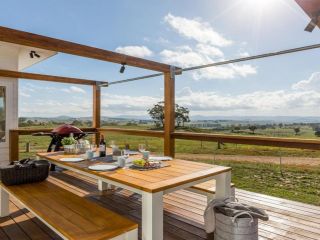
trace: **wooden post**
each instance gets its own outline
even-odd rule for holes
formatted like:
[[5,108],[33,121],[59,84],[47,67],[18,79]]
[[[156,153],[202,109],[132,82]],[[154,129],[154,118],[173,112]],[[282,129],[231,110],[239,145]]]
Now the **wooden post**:
[[173,131],[174,133],[175,125],[175,68],[171,66],[170,72],[166,72],[164,75],[164,113],[165,117],[164,122],[164,155],[174,157],[175,153],[175,141],[173,137],[172,136]]
[[11,130],[9,132],[9,160],[10,162],[14,161],[18,161],[19,159],[19,133],[17,131]]
[[[98,81],[93,87],[93,120],[92,124],[93,128],[100,128],[101,126],[101,86],[100,88]],[[98,131],[95,136],[95,143],[98,144],[99,144],[100,139],[100,135]]]

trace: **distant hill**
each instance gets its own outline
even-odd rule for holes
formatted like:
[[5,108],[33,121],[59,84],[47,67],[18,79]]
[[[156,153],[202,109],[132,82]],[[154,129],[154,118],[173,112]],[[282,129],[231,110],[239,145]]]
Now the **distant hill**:
[[[208,116],[196,115],[191,117],[191,122],[200,122],[207,121],[205,122],[217,121],[221,122],[222,121],[238,123],[255,123],[259,124],[278,123],[320,123],[320,117],[310,117],[288,116],[213,116]],[[80,117],[60,116],[55,117],[24,117],[28,120],[43,122],[55,121],[60,122],[71,122],[75,120],[88,121],[92,120],[92,117]],[[145,120],[151,120],[149,117],[145,116],[118,115],[120,116],[110,117],[102,116],[101,119],[102,121],[119,122],[123,122]]]

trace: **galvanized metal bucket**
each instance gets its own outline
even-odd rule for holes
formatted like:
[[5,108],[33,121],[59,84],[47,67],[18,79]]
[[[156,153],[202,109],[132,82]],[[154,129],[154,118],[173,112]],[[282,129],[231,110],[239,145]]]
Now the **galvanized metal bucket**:
[[249,212],[241,212],[233,217],[227,216],[223,214],[219,213],[215,213],[215,226],[214,239],[217,240],[258,240],[258,219],[253,217]]

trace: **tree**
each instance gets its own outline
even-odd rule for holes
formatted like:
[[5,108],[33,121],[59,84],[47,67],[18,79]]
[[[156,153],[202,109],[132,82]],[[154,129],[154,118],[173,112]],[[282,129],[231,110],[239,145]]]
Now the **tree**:
[[249,129],[252,133],[253,134],[255,134],[255,130],[257,129],[257,126],[253,125],[251,125],[250,124]]
[[319,126],[314,128],[315,134],[315,136],[320,137],[320,127]]
[[182,122],[182,126],[184,126],[185,122],[190,122],[189,113],[190,112],[188,108],[181,106],[180,107],[177,103],[176,105],[175,112],[175,117],[178,128]]
[[300,132],[300,127],[295,127],[294,129],[295,135],[298,135]]
[[[147,110],[148,113],[153,120],[157,128],[158,127],[164,127],[164,121],[165,117],[164,112],[164,103],[165,102],[161,101],[157,103],[152,107],[153,108]],[[188,108],[176,104],[175,107],[175,122],[177,126],[180,126],[182,124],[183,127],[185,123],[186,122],[190,122],[189,113],[190,112]]]
[[150,109],[147,110],[148,113],[153,120],[157,128],[158,127],[163,127],[164,125],[164,103],[165,102],[161,101],[156,104]]

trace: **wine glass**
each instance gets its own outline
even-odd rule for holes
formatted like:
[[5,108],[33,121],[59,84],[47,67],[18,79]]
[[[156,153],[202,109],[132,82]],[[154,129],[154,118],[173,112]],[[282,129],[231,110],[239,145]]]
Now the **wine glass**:
[[139,151],[142,152],[146,150],[146,145],[144,144],[139,144]]

